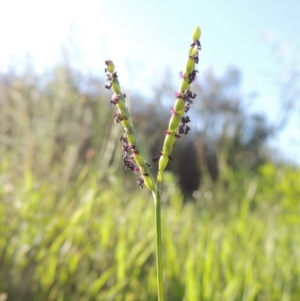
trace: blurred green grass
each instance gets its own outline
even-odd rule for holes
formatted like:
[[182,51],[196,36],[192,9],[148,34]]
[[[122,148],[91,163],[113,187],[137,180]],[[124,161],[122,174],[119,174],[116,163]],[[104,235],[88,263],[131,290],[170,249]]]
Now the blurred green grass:
[[[1,216],[0,265],[0,291],[8,294],[8,300],[156,300],[156,282],[154,238],[154,211],[151,197],[144,191],[125,192],[121,185],[101,186],[94,171],[89,171],[84,178],[80,178],[58,195],[58,183],[41,182],[28,171],[19,185],[6,182],[1,192],[0,212]],[[211,206],[201,206],[196,203],[183,204],[183,198],[176,188],[172,174],[167,174],[166,180],[170,186],[164,198],[163,219],[163,246],[166,292],[167,300],[298,300],[300,293],[300,263],[299,259],[300,251],[300,221],[293,219],[295,211],[283,206],[287,198],[282,198],[283,204],[268,205],[259,203],[265,192],[263,181],[256,182],[256,192],[249,193],[254,180],[245,180],[233,191],[228,191],[228,208],[214,212]],[[1,175],[5,175],[6,171],[2,165]],[[297,174],[290,171],[291,179]],[[252,210],[252,203],[256,203],[256,209]],[[199,198],[206,199],[203,192]],[[207,202],[216,202],[213,197]],[[273,169],[270,163],[266,168]],[[290,189],[294,188],[291,180]],[[289,182],[286,176],[283,181]]]
[[[146,190],[140,191],[130,176],[119,171],[122,154],[118,142],[119,129],[112,124],[111,111],[107,103],[107,96],[102,90],[103,82],[91,77],[85,83],[90,91],[83,92],[77,83],[83,81],[65,66],[58,66],[47,80],[31,73],[21,76],[13,74],[0,80],[0,298],[15,301],[65,301],[69,300],[130,301],[156,300],[156,289],[154,209],[151,196]],[[258,172],[232,170],[226,166],[226,175],[214,182],[207,176],[203,176],[200,189],[193,194],[194,200],[186,203],[178,187],[176,178],[171,172],[167,172],[164,179],[162,216],[163,220],[163,258],[166,294],[166,300],[203,301],[223,300],[228,301],[263,301],[267,300],[298,301],[300,294],[300,208],[300,169],[284,166],[276,166],[270,162],[261,166]]]

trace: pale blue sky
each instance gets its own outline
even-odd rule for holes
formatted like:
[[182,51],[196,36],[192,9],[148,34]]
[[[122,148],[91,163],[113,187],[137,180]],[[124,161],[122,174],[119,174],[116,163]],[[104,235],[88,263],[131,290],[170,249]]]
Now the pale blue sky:
[[[57,0],[48,1],[38,0],[0,0],[0,71],[5,72],[8,59],[14,63],[18,62],[17,57],[24,57],[26,52],[31,53],[37,67],[41,70],[58,60],[62,43],[73,27],[73,37],[83,55],[79,63],[83,71],[103,72],[103,61],[108,58],[113,59],[117,67],[125,89],[141,89],[145,93],[149,93],[153,84],[163,76],[163,71],[167,65],[175,75],[183,68],[191,34],[195,26],[199,25],[202,29],[200,61],[199,68],[200,73],[208,68],[213,68],[217,74],[221,74],[230,65],[237,66],[242,71],[244,92],[258,91],[259,95],[251,109],[265,112],[272,121],[276,118],[279,107],[278,91],[273,82],[272,74],[277,71],[270,58],[267,46],[260,37],[263,31],[270,37],[286,43],[286,55],[300,51],[300,0],[222,0],[202,0],[181,1],[161,0],[87,0],[83,1]],[[293,119],[284,135],[276,142],[283,146],[288,157],[296,156],[300,148],[300,125]]]

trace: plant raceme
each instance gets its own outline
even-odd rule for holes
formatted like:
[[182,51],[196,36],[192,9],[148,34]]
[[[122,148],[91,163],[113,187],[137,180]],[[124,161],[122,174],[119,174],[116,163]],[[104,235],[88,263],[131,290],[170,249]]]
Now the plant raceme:
[[141,152],[135,129],[132,122],[127,106],[125,99],[126,95],[122,93],[121,88],[119,84],[117,73],[114,71],[115,67],[112,61],[108,60],[109,61],[105,61],[106,66],[107,80],[111,84],[104,86],[109,89],[112,89],[114,93],[110,100],[110,105],[115,105],[117,108],[117,112],[114,113],[115,122],[123,124],[123,134],[120,138],[120,140],[123,144],[122,148],[123,152],[123,164],[126,170],[130,170],[136,173],[140,173],[141,175],[138,181],[139,186],[142,188],[143,183],[150,191],[154,191],[155,186],[155,182],[152,174],[150,170],[150,165],[145,160]]
[[164,301],[163,290],[163,277],[162,256],[161,233],[161,186],[163,173],[170,159],[172,159],[171,154],[175,140],[189,133],[191,120],[186,114],[189,110],[192,103],[196,96],[190,89],[191,85],[194,81],[198,72],[195,67],[199,60],[198,54],[201,49],[201,45],[199,40],[202,32],[198,26],[194,31],[192,37],[192,43],[189,50],[188,57],[184,71],[180,73],[181,77],[181,84],[178,92],[175,92],[176,100],[174,106],[171,110],[171,117],[169,123],[168,129],[164,132],[165,138],[162,150],[151,159],[154,163],[159,161],[159,167],[156,182],[150,170],[150,164],[146,162],[141,152],[141,150],[125,99],[126,95],[122,92],[115,67],[111,60],[105,61],[106,66],[105,70],[109,84],[104,87],[111,89],[114,93],[109,102],[111,106],[116,106],[117,110],[113,115],[116,123],[121,123],[123,127],[123,133],[119,139],[123,144],[122,148],[123,152],[123,164],[126,170],[130,170],[136,173],[140,173],[140,177],[137,182],[141,189],[144,184],[152,193],[155,206],[156,246],[156,257],[158,300]]
[[[195,79],[198,72],[195,67],[199,60],[198,54],[201,49],[201,45],[199,40],[201,35],[201,31],[198,26],[194,31],[192,37],[193,42],[191,43],[185,70],[179,73],[182,79],[179,91],[175,93],[176,99],[174,107],[171,110],[171,117],[169,123],[168,129],[164,132],[165,138],[163,147],[161,151],[153,157],[152,161],[155,162],[159,161],[159,171],[158,176],[161,176],[167,165],[169,160],[172,159],[171,155],[174,143],[176,139],[180,139],[182,135],[188,134],[190,127],[190,120],[189,116],[184,116],[189,110],[192,103],[196,96],[190,89],[191,85]],[[137,182],[141,189],[144,184],[152,193],[155,189],[155,181],[150,169],[150,164],[146,162],[143,156],[136,136],[136,132],[131,119],[125,100],[126,96],[122,91],[119,82],[117,72],[115,72],[115,66],[111,60],[105,61],[106,66],[105,70],[109,84],[105,86],[108,89],[112,89],[114,93],[109,103],[117,107],[117,111],[113,115],[116,123],[121,123],[123,127],[123,135],[119,138],[123,144],[122,148],[123,152],[123,164],[126,170],[130,170],[141,175]]]

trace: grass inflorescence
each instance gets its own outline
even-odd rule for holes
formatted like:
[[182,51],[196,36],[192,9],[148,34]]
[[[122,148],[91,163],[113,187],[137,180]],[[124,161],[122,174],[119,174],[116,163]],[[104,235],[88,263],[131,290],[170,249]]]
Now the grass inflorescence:
[[123,127],[124,134],[120,137],[120,140],[123,144],[122,148],[123,152],[123,163],[126,170],[130,170],[137,173],[142,174],[137,182],[141,189],[144,183],[150,191],[154,191],[155,188],[154,179],[150,170],[150,164],[146,162],[142,154],[140,146],[137,138],[135,129],[132,122],[125,100],[126,95],[121,90],[120,84],[119,84],[117,72],[114,71],[115,69],[113,62],[109,60],[105,61],[106,67],[107,78],[109,85],[104,86],[108,89],[112,89],[114,93],[110,100],[110,104],[116,106],[117,110],[113,116],[116,123],[121,123]]
[[201,31],[198,26],[193,33],[185,69],[181,74],[181,82],[179,91],[175,93],[176,99],[174,106],[171,111],[171,117],[169,123],[168,129],[164,132],[165,138],[162,150],[158,154],[153,157],[152,161],[155,162],[159,161],[159,168],[156,182],[154,179],[150,170],[150,166],[145,160],[142,154],[136,135],[136,131],[132,123],[125,99],[126,95],[122,91],[119,82],[117,73],[115,69],[114,63],[110,60],[105,61],[108,85],[104,85],[107,89],[111,89],[114,93],[109,102],[112,105],[117,107],[117,111],[113,116],[116,123],[122,123],[124,135],[120,136],[120,140],[123,144],[122,148],[123,154],[123,163],[125,170],[129,170],[142,174],[137,182],[141,189],[144,183],[152,193],[155,206],[156,249],[157,265],[157,275],[158,301],[164,301],[163,282],[163,265],[162,260],[161,231],[161,185],[163,177],[163,173],[170,159],[172,159],[171,155],[175,140],[189,133],[191,119],[186,114],[197,95],[190,90],[191,84],[195,81],[198,70],[194,69],[199,60],[198,54],[201,48],[200,39]]

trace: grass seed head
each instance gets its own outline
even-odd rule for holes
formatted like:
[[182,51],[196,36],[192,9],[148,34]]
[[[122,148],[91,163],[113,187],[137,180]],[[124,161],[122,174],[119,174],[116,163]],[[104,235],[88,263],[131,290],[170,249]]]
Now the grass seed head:
[[123,152],[123,163],[125,170],[130,170],[136,173],[142,173],[139,179],[137,182],[140,188],[142,188],[144,183],[149,190],[154,191],[155,189],[155,182],[149,167],[150,166],[145,160],[141,153],[141,150],[136,136],[136,132],[133,125],[125,99],[126,95],[122,91],[119,82],[117,74],[115,71],[115,67],[111,59],[104,62],[106,66],[105,71],[107,74],[107,80],[109,84],[104,86],[108,89],[112,89],[114,93],[109,102],[110,105],[116,106],[118,110],[113,116],[115,123],[121,123],[124,129],[124,135],[119,139],[123,144],[122,148]]
[[192,38],[193,42],[198,41],[196,40],[200,40],[201,34],[201,30],[199,26],[197,26],[194,31],[192,35]]
[[192,37],[192,43],[189,50],[188,54],[188,58],[183,72],[180,72],[181,82],[179,92],[175,92],[176,99],[175,104],[171,112],[172,114],[169,123],[168,128],[165,132],[166,137],[165,138],[163,147],[159,161],[159,171],[161,174],[166,167],[168,163],[176,138],[180,139],[182,135],[187,135],[191,128],[190,123],[191,121],[188,116],[182,116],[189,110],[194,98],[197,95],[190,91],[190,85],[195,81],[198,71],[194,68],[199,61],[199,50],[201,49],[201,45],[199,40],[201,35],[201,30],[199,26],[194,30]]

